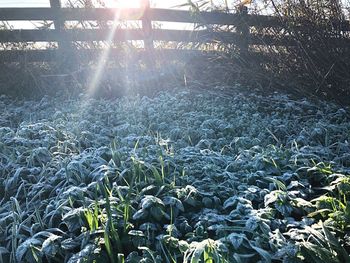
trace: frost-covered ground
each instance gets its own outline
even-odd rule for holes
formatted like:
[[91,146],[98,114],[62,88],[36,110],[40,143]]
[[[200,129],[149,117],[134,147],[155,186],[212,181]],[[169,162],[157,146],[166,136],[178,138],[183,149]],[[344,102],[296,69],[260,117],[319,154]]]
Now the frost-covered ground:
[[306,100],[294,100],[285,95],[278,94],[264,96],[238,91],[229,96],[221,93],[178,91],[162,93],[154,98],[126,98],[114,100],[63,100],[45,97],[40,101],[12,101],[2,95],[0,102],[0,262],[125,262],[202,262],[325,262],[349,262],[350,192],[350,135],[349,110],[323,102],[310,102]]

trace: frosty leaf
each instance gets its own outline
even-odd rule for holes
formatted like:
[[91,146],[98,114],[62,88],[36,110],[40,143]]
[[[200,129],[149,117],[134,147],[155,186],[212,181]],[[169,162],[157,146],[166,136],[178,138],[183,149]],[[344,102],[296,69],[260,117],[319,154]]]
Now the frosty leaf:
[[140,237],[144,237],[145,236],[143,232],[141,231],[134,230],[130,230],[128,233],[128,235]]
[[173,237],[178,238],[182,235],[181,234],[177,228],[174,224],[168,224],[170,225],[165,225],[164,228],[169,235]]
[[297,207],[307,208],[311,208],[314,207],[312,203],[305,200],[301,198],[294,198],[293,201]]
[[259,247],[251,245],[251,247],[266,261],[264,262],[270,263],[272,258],[271,257],[270,253],[267,251]]
[[85,209],[82,207],[74,209],[71,210],[62,217],[62,219],[66,224],[69,230],[70,231],[72,232],[80,228],[83,224],[83,218],[85,217],[84,213]]
[[285,216],[289,216],[293,210],[293,207],[289,204],[280,204],[276,203],[275,206],[276,210],[278,210],[281,214]]
[[170,196],[166,196],[163,200],[164,204],[167,205],[174,206],[178,209],[183,212],[184,211],[184,207],[181,201],[178,199],[174,197]]
[[150,212],[151,215],[158,221],[160,221],[165,214],[163,210],[159,207],[151,207]]
[[77,218],[83,217],[85,209],[81,207],[75,209],[73,209],[69,211],[69,212],[64,215],[63,214],[62,220],[64,221],[68,220],[67,221]]
[[66,250],[72,250],[78,247],[79,245],[80,247],[80,242],[76,240],[71,239],[73,238],[69,238],[64,240],[61,242],[61,247]]
[[149,213],[147,210],[141,209],[139,210],[134,214],[132,218],[137,221],[138,220],[143,219],[147,217]]
[[141,204],[142,209],[147,209],[155,205],[164,205],[164,204],[161,199],[160,199],[157,197],[149,195],[147,195],[142,199]]
[[8,253],[11,253],[8,251],[9,250],[4,247],[0,247],[0,255]]
[[227,237],[228,241],[231,243],[236,250],[240,247],[243,241],[246,237],[244,234],[232,233],[228,236]]
[[88,244],[79,252],[70,257],[67,263],[72,263],[88,261],[92,254],[93,254],[95,247],[95,245],[89,244]]
[[278,197],[274,192],[273,192],[266,194],[264,198],[264,202],[265,206],[266,207],[271,204],[277,201]]
[[63,237],[52,234],[43,242],[41,250],[44,254],[50,257],[54,257],[58,251],[60,246],[60,245],[57,241],[61,239]]
[[188,250],[190,245],[185,241],[183,240],[179,240],[179,241],[178,243],[180,252],[183,253]]
[[139,228],[140,230],[147,231],[154,231],[158,229],[156,225],[152,223],[146,222],[148,223],[143,223]]
[[200,203],[196,200],[191,196],[190,196],[184,200],[184,202],[194,207],[195,207]]
[[237,205],[238,201],[236,196],[234,196],[229,198],[224,202],[223,207],[225,209],[226,209],[230,207],[235,207]]
[[246,221],[246,222],[245,226],[247,230],[252,231],[253,231],[258,227],[258,223],[256,218],[252,217],[250,218]]
[[16,251],[16,258],[18,262],[22,262],[22,260],[26,253],[30,250],[32,246],[40,245],[41,243],[41,241],[37,239],[33,238],[29,238],[19,245]]

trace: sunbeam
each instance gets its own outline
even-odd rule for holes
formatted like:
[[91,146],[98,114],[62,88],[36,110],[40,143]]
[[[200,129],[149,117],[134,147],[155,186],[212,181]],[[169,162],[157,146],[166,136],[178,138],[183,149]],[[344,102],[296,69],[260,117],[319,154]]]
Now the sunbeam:
[[[116,32],[122,14],[127,11],[126,7],[140,7],[140,1],[129,1],[129,3],[126,1],[113,0],[115,1],[109,1],[105,3],[111,6],[111,7],[115,7],[117,11],[116,11],[113,24],[106,38],[105,43],[106,41],[106,46],[101,53],[98,59],[96,68],[90,79],[86,94],[88,98],[93,96],[98,88],[107,62],[108,62],[110,55],[111,47],[112,47]],[[143,14],[143,10],[140,10],[140,12],[135,19],[140,19]]]
[[117,27],[118,23],[117,23],[119,16],[120,18],[120,13],[119,11],[115,13],[115,19],[106,39],[106,44],[107,44],[105,48],[101,53],[100,57],[98,59],[96,70],[92,76],[90,82],[89,80],[89,85],[87,91],[87,96],[89,97],[93,96],[100,82],[102,74],[109,56],[110,50],[113,43],[113,41]]

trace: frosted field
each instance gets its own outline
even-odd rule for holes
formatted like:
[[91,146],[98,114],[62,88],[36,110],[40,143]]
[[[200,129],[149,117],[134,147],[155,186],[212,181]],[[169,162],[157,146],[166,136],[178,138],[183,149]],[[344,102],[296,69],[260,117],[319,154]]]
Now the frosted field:
[[238,91],[229,96],[221,92],[216,94],[204,91],[184,91],[180,89],[173,92],[164,92],[152,99],[139,97],[110,100],[64,100],[45,97],[39,101],[12,101],[5,96],[0,98],[0,262],[231,262],[349,262],[350,241],[349,237],[350,223],[350,132],[349,109],[326,103],[292,99],[282,94],[264,96]]

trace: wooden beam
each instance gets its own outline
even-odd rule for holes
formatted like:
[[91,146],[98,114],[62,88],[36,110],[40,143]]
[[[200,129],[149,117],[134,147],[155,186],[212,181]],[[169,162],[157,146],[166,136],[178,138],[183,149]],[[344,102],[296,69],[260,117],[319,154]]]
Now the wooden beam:
[[148,0],[142,0],[141,9],[143,14],[142,15],[142,28],[144,35],[144,46],[147,51],[152,52],[154,48],[153,41],[153,35],[152,20],[149,13],[150,11],[150,1]]
[[[107,40],[110,33],[110,29],[71,29],[62,31],[58,33],[54,30],[42,30],[30,29],[28,30],[0,30],[0,43],[13,42],[38,42],[42,41],[46,42],[67,41],[103,41]],[[225,43],[235,42],[239,38],[239,34],[228,32],[212,32],[205,30],[196,31],[182,30],[173,30],[153,29],[153,39],[163,41],[194,42],[216,42],[221,41]],[[114,38],[112,40],[116,41],[139,40],[144,40],[144,33],[142,29],[117,29],[114,34]]]
[[240,23],[237,23],[236,29],[240,36],[241,41],[239,47],[239,51],[241,56],[245,59],[247,59],[249,50],[249,44],[250,30],[249,25],[244,21],[247,21],[248,13],[248,8],[245,6],[241,6],[238,12],[241,15],[242,19]]
[[[55,31],[57,35],[61,35],[61,34],[65,28],[65,20],[59,15],[61,8],[61,0],[50,0],[50,4],[52,11],[58,14],[54,19],[54,23]],[[71,46],[69,42],[63,39],[59,39],[57,40],[58,44],[58,48],[63,50],[68,51],[71,49]]]
[[[58,32],[55,30],[34,30],[0,30],[0,43],[13,42],[43,42],[74,41],[103,41],[107,40],[110,30],[106,29],[75,29],[65,30]],[[115,31],[113,40],[117,41],[136,40],[143,40],[144,36],[142,30],[138,29],[119,29]]]
[[59,0],[50,0],[50,4],[52,12],[57,14],[53,18],[54,22],[55,30],[60,31],[64,29],[65,27],[65,22],[63,18],[59,15],[61,7],[61,1]]
[[[51,42],[64,41],[68,42],[75,41],[106,41],[110,33],[110,29],[67,29],[58,33],[54,30],[0,30],[0,43],[14,42]],[[187,42],[214,43],[230,43],[240,45],[242,42],[242,38],[239,33],[231,32],[213,32],[206,30],[193,31],[185,30],[176,30],[154,29],[152,34],[153,40],[164,41]],[[287,36],[280,38],[272,35],[250,34],[247,43],[251,45],[284,46],[295,46],[298,44],[293,37]],[[112,40],[116,42],[123,42],[129,40],[144,40],[144,32],[140,29],[117,29]],[[350,44],[350,39],[329,38],[325,40],[327,44],[336,47],[343,47]]]
[[[142,20],[144,12],[142,8],[129,8],[125,9],[107,8],[58,8],[58,5],[55,1],[57,0],[51,0],[52,1],[53,8],[0,8],[0,21],[39,20],[56,20],[60,18],[64,21],[97,20],[103,21],[114,20]],[[156,8],[149,8],[148,12],[148,16],[152,21],[171,22],[194,23],[220,24],[227,25],[235,25],[241,18],[240,14],[213,12],[201,12],[197,14],[189,11],[181,10],[160,9]],[[258,23],[265,26],[272,26],[277,23],[280,24],[280,20],[276,17],[266,16],[250,15],[247,23],[252,25]]]
[[122,9],[110,8],[62,8],[58,9],[48,8],[0,8],[0,21],[16,21],[39,20],[55,20],[59,17],[66,21],[96,20],[102,21],[123,20],[141,20],[143,14],[140,8],[135,8]]
[[[118,20],[142,20],[143,14],[142,9],[138,8],[117,9],[113,8],[0,8],[0,21],[16,21],[39,20],[56,20],[60,18],[64,21],[101,20],[99,21]],[[183,10],[176,10],[149,8],[149,18],[153,21],[191,23],[213,24],[230,25],[237,25],[243,18],[240,14],[216,12],[200,12],[198,14]],[[244,20],[247,25],[261,28],[268,27],[274,27],[283,28],[287,27],[289,23],[296,21],[289,21],[285,18],[281,17],[249,14]],[[330,22],[330,27],[335,26],[344,31],[350,31],[350,21]]]
[[[58,56],[62,55],[62,51],[58,50],[49,49],[47,50],[0,50],[0,63],[19,62],[24,60],[27,62],[56,62]],[[188,50],[180,49],[159,49],[153,51],[153,59],[160,60],[167,60],[171,59],[180,60],[189,60],[195,57],[200,57],[213,58],[217,59],[221,57],[225,59],[226,53],[217,51]],[[136,61],[143,58],[148,53],[144,50],[140,49],[135,49],[127,51],[122,51],[119,49],[111,49],[109,53],[109,58],[117,60],[128,58],[128,59]],[[91,60],[95,59],[100,56],[104,49],[83,49],[79,50],[75,50],[74,54],[84,59]],[[260,53],[251,53],[252,59],[265,62],[268,61],[268,56]]]

